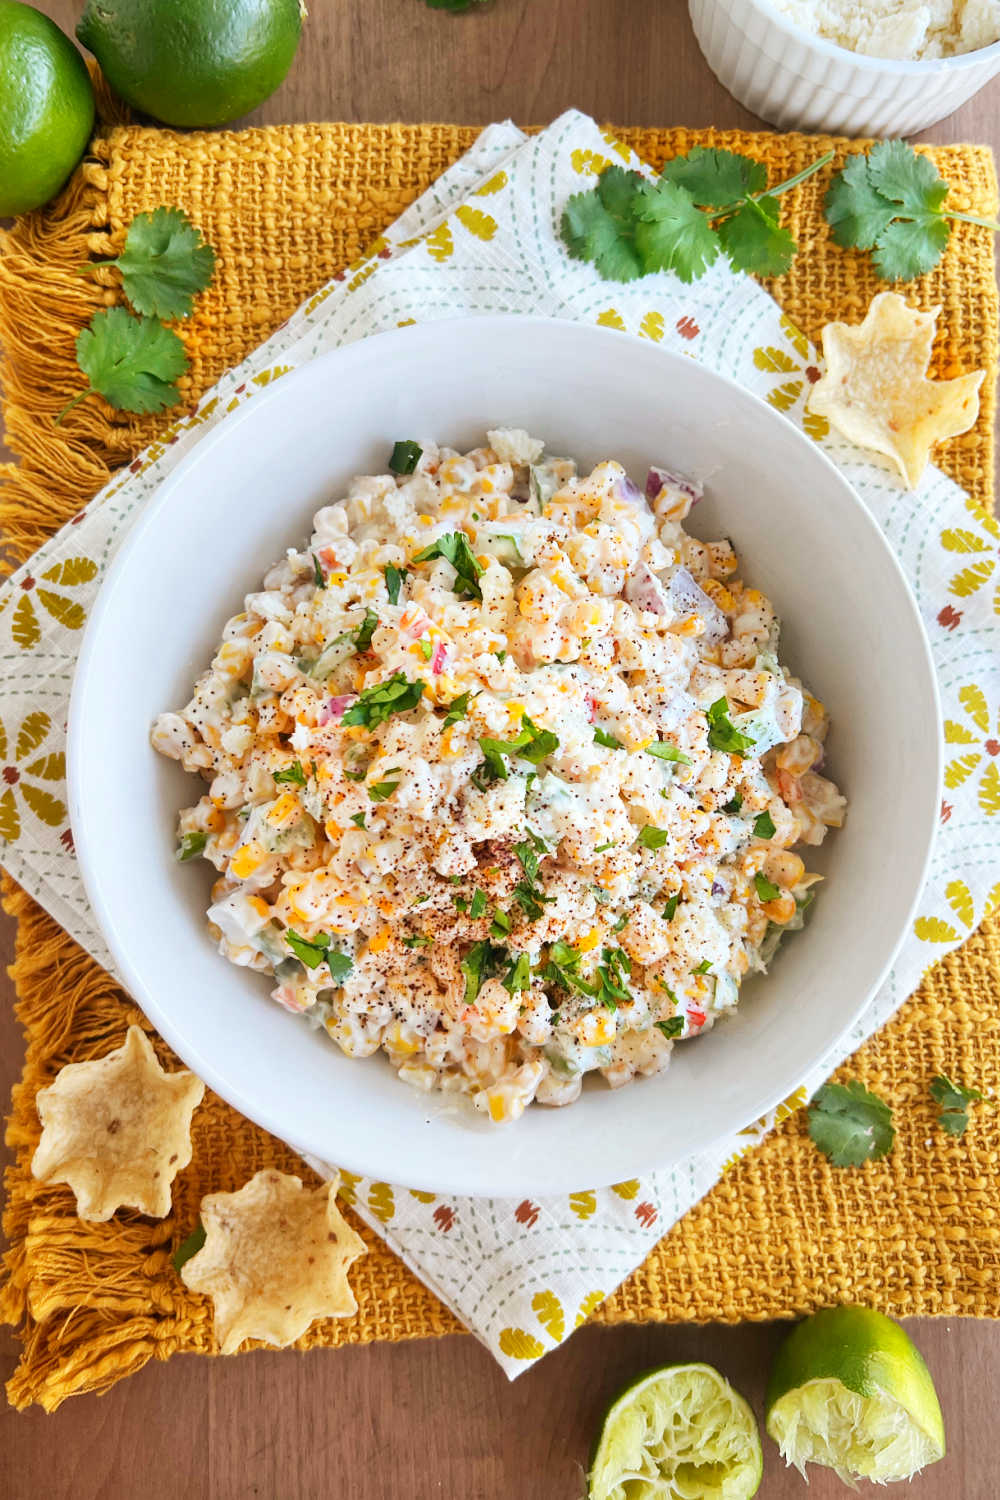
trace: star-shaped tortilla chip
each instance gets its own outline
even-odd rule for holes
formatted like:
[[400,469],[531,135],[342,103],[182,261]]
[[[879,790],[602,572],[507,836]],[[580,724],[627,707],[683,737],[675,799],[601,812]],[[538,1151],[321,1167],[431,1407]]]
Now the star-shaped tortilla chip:
[[203,1247],[181,1267],[181,1277],[190,1289],[210,1295],[214,1302],[216,1334],[222,1354],[234,1353],[247,1338],[283,1347],[297,1340],[316,1318],[349,1316],[358,1308],[347,1278],[347,1267],[366,1251],[364,1241],[343,1219],[335,1202],[339,1176],[318,1189],[304,1189],[300,1178],[269,1168],[259,1172],[237,1192],[212,1194],[202,1199],[201,1216],[206,1238]]
[[827,369],[810,393],[809,410],[824,417],[849,441],[882,454],[896,464],[908,488],[915,488],[926,466],[933,444],[967,431],[977,421],[982,370],[940,382],[926,378],[940,305],[926,313],[910,307],[896,292],[876,294],[861,325],[834,322],[825,326],[821,335]]
[[162,1218],[170,1212],[172,1180],[191,1160],[190,1120],[204,1093],[204,1083],[189,1071],[164,1072],[143,1029],[132,1024],[121,1047],[99,1059],[63,1066],[51,1085],[38,1091],[37,1106],[43,1130],[31,1163],[33,1176],[44,1183],[68,1183],[75,1195],[80,1219],[106,1222],[120,1206],[132,1207],[151,1217]]

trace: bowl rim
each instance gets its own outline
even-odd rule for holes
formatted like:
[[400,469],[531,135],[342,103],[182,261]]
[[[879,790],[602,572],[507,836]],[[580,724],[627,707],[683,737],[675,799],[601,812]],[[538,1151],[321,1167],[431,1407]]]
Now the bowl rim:
[[856,52],[815,33],[777,9],[771,0],[746,0],[747,4],[758,11],[776,28],[792,39],[811,48],[817,55],[840,61],[849,61],[863,72],[880,73],[903,77],[919,77],[926,74],[965,71],[987,58],[1000,60],[1000,39],[984,47],[935,59],[912,59],[880,58]]
[[[83,778],[81,748],[91,662],[114,593],[145,533],[200,461],[252,419],[264,403],[287,398],[288,391],[301,381],[316,378],[315,369],[374,342],[381,346],[445,325],[519,325],[526,330],[551,331],[555,323],[596,341],[618,340],[688,370],[691,356],[650,344],[625,331],[540,315],[485,314],[440,319],[371,334],[312,358],[228,415],[198,441],[150,495],[109,566],[87,619],[72,685],[67,725],[67,785],[71,822],[79,831],[77,858],[88,900],[126,989],[179,1058],[235,1109],[315,1164],[324,1161],[324,1148],[315,1140],[294,1140],[268,1098],[248,1098],[243,1080],[203,1054],[202,1044],[184,1033],[158,998],[156,985],[147,982],[125,943],[119,943],[115,916],[103,896],[99,857],[100,835],[90,838],[81,783]],[[911,617],[937,725],[941,720],[940,693],[930,645],[918,605],[896,553],[857,491],[829,456],[793,422],[731,376],[699,363],[696,368],[739,400],[755,404],[766,421],[776,421],[794,433],[806,452],[835,478],[847,504],[854,508],[901,586]],[[841,1024],[807,1066],[807,1072],[836,1050],[883,985],[912,926],[926,883],[935,843],[943,764],[943,746],[939,733],[933,740],[934,767],[926,791],[929,806],[917,817],[925,820],[926,831],[913,893],[904,922],[867,992],[843,1013]],[[802,1080],[801,1071],[793,1081],[786,1078],[761,1090],[761,1102],[747,1121],[715,1130],[682,1155],[665,1163],[670,1170],[727,1140],[757,1118],[776,1108]],[[510,1183],[484,1189],[469,1185],[468,1175],[453,1176],[446,1161],[435,1167],[435,1182],[409,1181],[409,1169],[392,1169],[388,1176],[399,1185],[475,1197],[509,1196],[525,1190]],[[368,1158],[362,1143],[353,1143],[339,1163],[368,1177],[385,1176],[385,1165]],[[601,1187],[622,1177],[618,1171],[604,1181],[565,1179],[546,1187],[528,1187],[537,1194]],[[637,1153],[625,1175],[640,1176],[665,1167],[661,1155],[651,1156]]]

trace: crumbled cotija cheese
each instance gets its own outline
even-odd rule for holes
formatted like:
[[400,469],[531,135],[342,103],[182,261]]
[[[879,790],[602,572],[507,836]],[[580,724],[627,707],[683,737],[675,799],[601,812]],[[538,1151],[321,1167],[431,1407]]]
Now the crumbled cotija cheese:
[[891,0],[772,0],[777,9],[799,25],[847,49],[870,56],[906,60],[930,59],[975,51],[1000,40],[1000,0]]

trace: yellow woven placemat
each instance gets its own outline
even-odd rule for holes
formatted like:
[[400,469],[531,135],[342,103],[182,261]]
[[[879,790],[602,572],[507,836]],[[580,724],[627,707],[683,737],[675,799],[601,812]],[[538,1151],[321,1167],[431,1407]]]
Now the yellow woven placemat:
[[[74,273],[88,257],[116,253],[132,215],[163,203],[184,207],[219,252],[217,276],[184,333],[192,364],[182,389],[188,402],[271,331],[309,292],[362,252],[367,242],[473,141],[475,129],[451,126],[322,125],[187,136],[132,127],[108,128],[56,207],[21,221],[6,238],[0,263],[0,333],[8,440],[21,462],[4,472],[0,522],[20,561],[156,434],[157,420],[130,417],[89,401],[56,430],[50,421],[74,385],[73,338],[107,292]],[[1000,1315],[1000,1180],[995,1115],[983,1108],[961,1140],[944,1139],[935,1126],[925,1081],[941,1070],[1000,1092],[1000,923],[994,918],[938,966],[891,1024],[857,1053],[847,1070],[896,1106],[899,1135],[892,1155],[858,1170],[833,1171],[808,1142],[801,1111],[737,1163],[594,1316],[601,1321],[765,1319],[798,1315],[822,1303],[855,1299],[897,1314]],[[182,1351],[214,1352],[210,1308],[181,1285],[168,1258],[206,1191],[235,1188],[264,1164],[304,1172],[292,1153],[209,1094],[195,1118],[193,1163],[175,1183],[173,1219],[155,1223],[125,1212],[103,1226],[79,1223],[68,1190],[34,1183],[28,1165],[39,1133],[33,1095],[64,1063],[100,1054],[121,1041],[127,1021],[142,1019],[118,989],[11,880],[4,879],[5,906],[18,920],[15,978],[28,1055],[7,1131],[17,1159],[8,1173],[5,1228],[10,1241],[0,1315],[20,1327],[24,1355],[8,1390],[18,1407],[36,1401],[51,1409],[75,1391],[102,1390],[146,1361]],[[976,427],[942,451],[941,464],[972,494],[992,506],[992,424],[997,355],[997,303],[991,235],[959,226],[937,271],[906,291],[911,300],[946,306],[934,364],[940,376],[985,367],[983,409]],[[813,338],[830,317],[859,318],[876,288],[864,259],[833,248],[821,223],[821,187],[810,181],[786,209],[791,230],[808,249],[771,288],[789,315]],[[444,1334],[461,1326],[374,1236],[363,1230],[371,1251],[353,1270],[358,1317],[314,1324],[299,1347]],[[789,176],[833,141],[792,135],[626,130],[619,133],[653,164],[700,141],[748,151],[766,160],[774,180]],[[954,145],[932,153],[960,208],[995,214],[996,182],[988,150]]]

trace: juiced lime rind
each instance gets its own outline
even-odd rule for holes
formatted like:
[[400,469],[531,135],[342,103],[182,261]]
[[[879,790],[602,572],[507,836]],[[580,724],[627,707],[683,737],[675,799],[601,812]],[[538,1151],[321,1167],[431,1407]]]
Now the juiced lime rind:
[[697,1363],[672,1365],[655,1369],[638,1378],[618,1396],[607,1412],[592,1455],[588,1494],[591,1500],[749,1500],[757,1493],[762,1477],[762,1451],[756,1420],[748,1404],[713,1367]]
[[863,1478],[879,1483],[907,1479],[943,1455],[906,1409],[884,1392],[863,1396],[847,1389],[839,1380],[815,1380],[780,1399],[768,1413],[767,1431],[776,1442],[786,1463],[793,1464],[806,1477],[806,1467],[810,1462],[833,1469],[844,1482],[853,1487],[854,1479]]
[[924,1361],[903,1328],[875,1310],[852,1306],[823,1310],[799,1325],[780,1348],[771,1373],[766,1399],[766,1427],[787,1461],[802,1469],[811,1461],[834,1468],[842,1479],[850,1476],[884,1480],[904,1478],[945,1454],[944,1422],[934,1386]]

